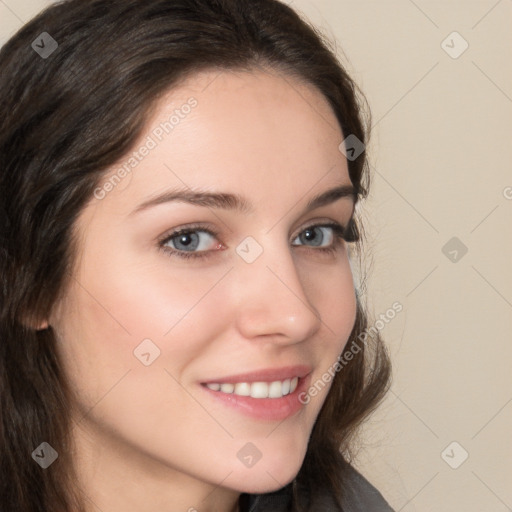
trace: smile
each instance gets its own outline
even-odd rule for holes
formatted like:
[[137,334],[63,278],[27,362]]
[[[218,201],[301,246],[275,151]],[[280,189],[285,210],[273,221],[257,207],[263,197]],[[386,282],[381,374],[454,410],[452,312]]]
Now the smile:
[[299,378],[300,377],[296,377],[269,382],[254,382],[250,383],[246,382],[232,383],[209,383],[205,385],[211,390],[227,394],[232,394],[240,396],[248,396],[259,399],[270,398],[280,398],[294,392],[297,387]]

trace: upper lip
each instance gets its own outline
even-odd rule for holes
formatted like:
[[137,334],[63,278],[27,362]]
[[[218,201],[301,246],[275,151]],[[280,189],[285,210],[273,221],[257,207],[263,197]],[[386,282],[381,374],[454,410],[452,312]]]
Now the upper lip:
[[241,374],[237,374],[210,379],[207,381],[202,382],[202,384],[220,383],[241,383],[282,381],[296,377],[302,378],[308,375],[312,370],[310,366],[304,365],[296,365],[278,368],[271,368],[258,370]]

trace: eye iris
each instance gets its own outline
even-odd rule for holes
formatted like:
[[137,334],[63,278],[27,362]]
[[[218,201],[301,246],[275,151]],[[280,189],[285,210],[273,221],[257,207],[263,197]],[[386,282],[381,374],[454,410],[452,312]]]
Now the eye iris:
[[[314,227],[316,228],[310,228],[304,231],[304,234],[302,238],[302,241],[307,240],[305,241],[310,241],[314,240],[316,233],[315,235],[315,230],[319,228]],[[323,235],[322,234],[321,238],[318,243],[314,243],[313,245],[319,245],[321,244],[323,239]]]
[[[195,234],[189,233],[185,233],[187,234],[178,235],[180,236],[176,239],[176,243],[177,245],[181,244],[184,245],[184,248],[190,248],[192,247],[190,246],[194,244],[194,239],[195,237],[196,246],[191,248],[196,248],[197,248],[197,242],[198,236]],[[177,246],[176,248],[179,250],[181,248]]]

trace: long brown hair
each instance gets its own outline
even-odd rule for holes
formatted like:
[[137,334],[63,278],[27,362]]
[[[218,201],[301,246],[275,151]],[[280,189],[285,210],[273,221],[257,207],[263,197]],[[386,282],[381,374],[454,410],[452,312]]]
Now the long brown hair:
[[[72,234],[74,222],[93,194],[99,180],[137,141],[158,98],[192,73],[209,69],[253,69],[264,64],[315,86],[329,102],[345,136],[352,135],[367,144],[370,124],[369,110],[361,92],[338,61],[330,42],[291,8],[276,0],[65,0],[45,9],[7,41],[0,52],[0,381],[0,499],[3,512],[85,511],[84,503],[73,468],[70,409],[72,396],[57,354],[53,329],[37,330],[36,325],[49,314],[58,297],[67,284],[78,246]],[[360,336],[368,327],[367,315],[359,292],[356,322],[347,345],[356,340],[361,349],[336,376],[313,430],[305,459],[296,481],[309,497],[328,490],[341,501],[355,433],[383,398],[390,384],[391,368],[386,349],[378,333],[361,343]],[[358,158],[348,160],[349,174],[359,199],[368,196],[369,168],[364,151]],[[58,460],[43,471],[30,454],[45,441],[58,452]],[[362,234],[360,218],[354,232]],[[292,510],[299,510],[297,495]]]

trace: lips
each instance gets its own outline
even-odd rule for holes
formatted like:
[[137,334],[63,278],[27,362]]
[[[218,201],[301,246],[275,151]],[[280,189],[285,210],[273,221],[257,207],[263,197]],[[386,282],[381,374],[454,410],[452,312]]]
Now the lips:
[[282,381],[287,379],[291,379],[295,377],[302,378],[309,374],[313,369],[307,365],[295,365],[279,368],[258,370],[250,372],[230,375],[228,376],[220,376],[216,378],[212,378],[202,382],[202,384],[219,383],[229,383],[234,384],[244,382],[252,383],[255,382],[265,382]]
[[266,420],[282,420],[293,415],[304,406],[298,399],[298,395],[302,390],[307,388],[312,368],[306,365],[296,365],[281,368],[260,370],[247,373],[219,377],[200,383],[202,387],[212,399],[251,417]]

